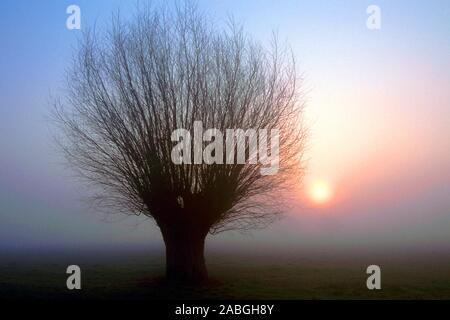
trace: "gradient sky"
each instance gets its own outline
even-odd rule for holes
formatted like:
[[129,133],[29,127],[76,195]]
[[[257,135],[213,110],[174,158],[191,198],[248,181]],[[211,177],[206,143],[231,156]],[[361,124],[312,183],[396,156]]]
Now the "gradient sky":
[[[304,89],[307,97],[306,122],[310,132],[307,155],[308,165],[302,191],[298,191],[299,203],[287,214],[285,219],[266,230],[253,232],[251,236],[232,233],[220,235],[212,243],[237,243],[325,247],[354,245],[387,248],[395,247],[450,248],[450,1],[438,1],[199,1],[199,7],[215,19],[219,25],[231,14],[257,39],[267,43],[273,30],[292,47],[299,69],[305,77]],[[160,235],[151,222],[136,218],[106,217],[86,208],[81,200],[84,188],[71,178],[51,140],[51,126],[46,119],[49,112],[49,100],[61,90],[63,75],[81,31],[65,29],[66,9],[69,4],[80,5],[82,27],[104,24],[111,16],[111,11],[120,8],[124,17],[133,11],[133,1],[18,1],[0,2],[0,246],[17,248],[40,247],[87,247],[95,245],[161,245]],[[318,179],[328,182],[333,190],[333,197],[326,205],[317,206],[308,199],[308,187]],[[372,3],[381,7],[381,30],[366,29],[366,7]]]

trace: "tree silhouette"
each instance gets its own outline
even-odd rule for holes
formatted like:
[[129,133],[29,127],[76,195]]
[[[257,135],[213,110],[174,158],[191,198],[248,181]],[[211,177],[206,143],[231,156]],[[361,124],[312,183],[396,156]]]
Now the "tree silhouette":
[[[55,107],[55,118],[62,132],[59,143],[68,161],[80,176],[96,186],[95,203],[110,211],[151,217],[160,229],[166,246],[166,273],[168,280],[201,281],[208,279],[204,258],[204,244],[206,235],[232,229],[243,230],[265,226],[277,218],[283,209],[283,195],[287,195],[286,188],[301,178],[301,160],[304,138],[301,122],[302,103],[298,91],[298,81],[292,56],[279,49],[275,39],[268,50],[250,38],[241,28],[231,22],[225,30],[215,28],[192,4],[172,11],[152,8],[137,12],[133,18],[126,22],[119,18],[113,18],[109,29],[99,34],[92,30],[84,33],[67,75],[67,93]],[[175,143],[170,137],[173,131],[182,127],[192,132],[195,121],[202,121],[204,128],[229,129],[279,129],[279,171],[273,175],[261,175],[262,163],[226,164],[175,164],[170,157]],[[250,155],[249,144],[245,144],[246,155]]]

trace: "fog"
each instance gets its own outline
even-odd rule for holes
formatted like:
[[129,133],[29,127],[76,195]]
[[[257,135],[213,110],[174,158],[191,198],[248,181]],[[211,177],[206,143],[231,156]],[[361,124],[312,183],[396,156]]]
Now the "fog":
[[[297,198],[281,219],[265,230],[256,230],[246,233],[230,232],[208,237],[208,251],[223,250],[243,250],[273,253],[283,249],[301,252],[369,252],[373,251],[425,253],[449,251],[450,247],[450,120],[448,17],[449,5],[447,1],[425,4],[403,1],[381,2],[386,21],[379,33],[370,33],[365,27],[365,6],[356,1],[342,6],[335,3],[302,5],[296,2],[287,2],[284,7],[277,7],[271,2],[254,3],[257,8],[235,1],[224,4],[210,4],[202,0],[201,8],[222,18],[229,11],[244,21],[249,32],[264,41],[274,27],[291,44],[300,68],[304,73],[308,99],[305,120],[311,132],[308,145],[306,174]],[[9,252],[33,252],[52,249],[65,250],[119,249],[136,248],[164,250],[159,231],[150,219],[103,214],[87,206],[83,199],[89,191],[74,178],[56,149],[52,137],[52,125],[47,119],[51,97],[60,93],[62,77],[79,34],[65,29],[65,6],[49,1],[39,5],[18,3],[14,9],[0,5],[0,12],[9,12],[0,23],[2,45],[0,67],[0,248]],[[335,194],[325,206],[318,206],[311,203],[306,190],[316,178],[329,180]],[[113,2],[95,4],[79,1],[88,26],[98,18],[103,21],[118,4]]]

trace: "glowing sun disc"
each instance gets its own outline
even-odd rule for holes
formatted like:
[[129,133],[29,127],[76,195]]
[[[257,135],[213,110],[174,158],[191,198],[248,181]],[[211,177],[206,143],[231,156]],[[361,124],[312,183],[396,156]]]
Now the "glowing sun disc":
[[332,196],[332,191],[330,186],[328,182],[322,181],[316,181],[312,183],[310,190],[310,197],[313,202],[317,204],[324,204],[330,201],[330,200]]

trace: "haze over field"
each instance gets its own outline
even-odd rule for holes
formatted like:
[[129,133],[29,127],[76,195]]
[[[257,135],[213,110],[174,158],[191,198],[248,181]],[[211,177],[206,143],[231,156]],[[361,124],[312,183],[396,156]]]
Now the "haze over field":
[[[403,250],[435,251],[444,252],[450,248],[450,55],[449,28],[450,2],[444,1],[376,1],[382,13],[381,29],[374,31],[366,28],[368,1],[321,2],[280,1],[200,1],[198,6],[222,24],[230,13],[256,38],[267,42],[273,30],[291,45],[298,67],[305,79],[307,103],[305,118],[310,134],[306,156],[308,164],[302,188],[296,191],[296,201],[283,220],[266,229],[246,235],[232,232],[208,239],[209,248],[303,248],[307,250]],[[143,247],[163,248],[162,238],[152,222],[141,218],[103,215],[86,207],[80,199],[89,190],[72,179],[55,149],[46,117],[49,111],[49,96],[57,94],[79,32],[65,29],[67,1],[18,1],[0,4],[0,37],[2,44],[0,58],[0,247],[12,249],[43,248]],[[81,1],[82,27],[102,24],[110,18],[112,10],[119,8],[125,17],[131,13],[134,5],[117,1]]]

